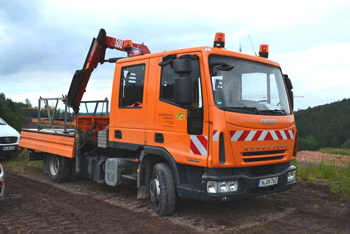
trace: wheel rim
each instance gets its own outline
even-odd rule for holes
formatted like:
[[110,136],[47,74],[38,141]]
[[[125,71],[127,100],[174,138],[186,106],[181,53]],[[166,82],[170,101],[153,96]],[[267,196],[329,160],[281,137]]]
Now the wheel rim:
[[154,179],[152,181],[151,179],[150,188],[150,193],[152,202],[157,203],[159,203],[160,192],[159,179],[157,175],[156,175]]
[[51,159],[50,167],[50,171],[53,176],[57,175],[59,168],[59,162],[58,157],[53,157],[52,161]]

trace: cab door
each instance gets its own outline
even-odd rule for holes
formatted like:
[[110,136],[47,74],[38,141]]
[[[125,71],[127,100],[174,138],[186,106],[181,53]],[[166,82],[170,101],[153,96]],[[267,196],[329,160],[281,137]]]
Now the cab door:
[[200,65],[202,57],[201,53],[197,51],[189,51],[185,54],[174,54],[173,57],[179,58],[184,55],[188,55],[193,57],[197,56],[197,59],[191,59],[191,70],[190,77],[192,82],[191,85],[192,102],[187,104],[182,104],[176,103],[175,92],[175,81],[180,76],[175,72],[171,63],[165,65],[161,67],[161,71],[159,97],[156,103],[155,126],[155,146],[162,147],[166,149],[174,158],[177,163],[207,167],[208,147],[208,128],[206,120],[207,116],[204,106],[203,87],[202,77],[203,71]]
[[133,144],[142,145],[146,143],[145,125],[146,107],[145,103],[146,101],[146,78],[148,74],[149,60],[138,60],[137,62],[133,61],[133,62],[118,63],[116,67],[115,75],[114,79],[112,100],[111,107],[111,122],[109,134],[109,140],[113,142],[129,143]]

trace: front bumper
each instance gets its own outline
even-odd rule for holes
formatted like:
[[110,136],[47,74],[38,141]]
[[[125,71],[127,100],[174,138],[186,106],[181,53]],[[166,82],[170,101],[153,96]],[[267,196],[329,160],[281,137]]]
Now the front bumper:
[[[178,188],[178,193],[180,197],[208,201],[226,201],[243,200],[248,198],[286,190],[292,188],[295,182],[288,182],[288,172],[296,171],[296,167],[291,165],[287,164],[289,165],[284,164],[280,165],[274,173],[262,174],[260,175],[252,174],[249,169],[245,170],[243,169],[240,174],[240,169],[233,170],[233,173],[230,175],[223,175],[218,170],[210,171],[209,169],[208,173],[204,173],[202,177],[201,185],[197,188],[183,187],[180,184]],[[237,179],[238,183],[238,189],[236,192],[224,193],[207,193],[207,181],[232,181]],[[278,183],[274,185],[266,187],[259,187],[259,180],[273,177],[278,177]]]
[[20,154],[23,150],[23,148],[19,147],[17,143],[17,145],[11,144],[9,145],[0,145],[0,156],[9,156],[16,155]]

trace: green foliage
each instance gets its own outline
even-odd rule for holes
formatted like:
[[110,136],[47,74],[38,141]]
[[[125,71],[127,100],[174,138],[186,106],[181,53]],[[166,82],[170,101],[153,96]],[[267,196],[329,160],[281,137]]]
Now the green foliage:
[[349,198],[350,196],[350,179],[348,178],[347,178],[343,180],[337,180],[332,182],[331,185],[330,192],[334,194],[342,194],[340,195],[344,198]]
[[332,181],[330,191],[335,194],[341,194],[342,197],[346,198],[350,198],[350,162],[347,166],[343,167],[338,167],[337,170],[339,175],[342,175],[337,177]]
[[315,167],[315,172],[317,176],[322,178],[329,179],[334,179],[337,175],[338,174],[337,170],[337,166],[335,162],[334,161],[324,162],[326,161],[321,161],[321,163],[317,164]]
[[292,164],[292,165],[296,166],[297,170],[297,175],[300,176],[301,179],[305,181],[308,180],[310,180],[313,172],[312,164],[310,163],[306,163],[297,161],[293,161]]
[[349,138],[346,142],[341,145],[341,148],[344,149],[350,149],[350,140]]
[[350,99],[344,99],[341,101],[306,109],[307,110],[300,110],[295,112],[296,123],[298,130],[299,143],[298,150],[315,150],[328,147],[335,148],[350,148]]
[[328,148],[322,148],[318,150],[322,153],[328,154],[343,155],[350,156],[350,149],[342,148],[332,148],[326,147]]
[[11,160],[2,162],[2,164],[5,168],[18,173],[25,173],[34,172],[34,171],[38,172],[42,171],[42,161],[28,161],[28,154],[27,149],[24,149],[22,153],[16,157],[12,158]]
[[299,150],[303,150],[305,149],[313,151],[319,149],[319,144],[315,137],[311,134],[304,138],[299,138],[299,144],[298,146]]
[[298,177],[302,180],[313,180],[318,181],[315,179],[327,179],[330,183],[330,192],[334,194],[338,194],[345,198],[350,198],[350,163],[343,165],[339,165],[336,161],[328,160],[324,160],[319,163],[303,162],[296,160],[291,163],[297,167],[297,173]]
[[26,106],[26,104],[20,102],[20,103],[13,102],[11,99],[5,97],[5,95],[6,94],[0,93],[0,117],[6,121],[7,123],[18,131],[20,131],[21,127],[22,127],[24,118],[21,112],[21,108]]
[[[29,99],[25,99],[25,103],[19,102],[13,102],[10,98],[6,98],[5,94],[4,93],[0,93],[0,117],[5,120],[8,124],[20,132],[24,122],[24,116],[28,117],[37,118],[38,116],[38,112],[37,108],[32,108],[32,104],[31,104]],[[64,117],[64,111],[57,109],[55,114],[55,118]],[[43,118],[47,118],[48,116],[47,110],[43,110],[42,112],[41,110],[41,117]]]

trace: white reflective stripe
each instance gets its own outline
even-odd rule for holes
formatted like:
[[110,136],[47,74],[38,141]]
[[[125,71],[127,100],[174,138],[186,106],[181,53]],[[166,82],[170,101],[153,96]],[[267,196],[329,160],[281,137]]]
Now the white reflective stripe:
[[292,130],[288,130],[289,136],[290,134],[290,139],[294,139],[294,135]]
[[259,136],[258,141],[262,141],[265,140],[266,134],[267,136],[268,131],[262,131],[261,135]]
[[269,131],[271,135],[274,140],[279,140],[279,139],[275,131]]
[[231,138],[231,141],[238,141],[238,140],[244,131],[236,131]]
[[250,131],[248,135],[244,141],[251,141],[255,135],[257,131]]
[[[200,155],[207,155],[207,150],[205,145],[204,147],[200,141],[197,136],[191,136],[191,139],[194,144],[199,152],[200,152]],[[204,137],[207,139],[207,136]]]
[[220,132],[216,130],[214,130],[213,137],[213,141],[219,141],[219,134]]
[[286,132],[282,130],[280,131],[279,131],[282,136],[283,140],[289,139],[288,138],[285,133]]

